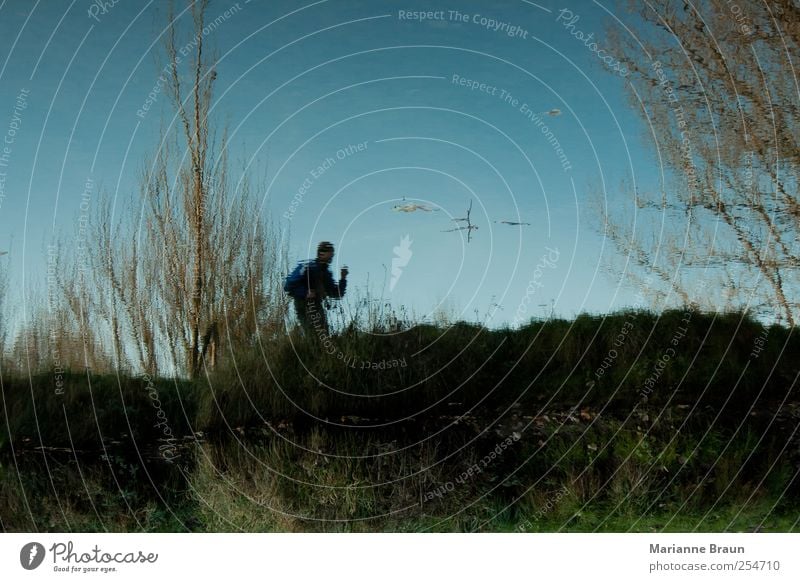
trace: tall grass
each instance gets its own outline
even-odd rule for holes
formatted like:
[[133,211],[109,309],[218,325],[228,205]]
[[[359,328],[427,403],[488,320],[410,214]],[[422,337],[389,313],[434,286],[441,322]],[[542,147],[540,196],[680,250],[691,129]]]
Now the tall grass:
[[[342,324],[331,338],[295,331],[237,351],[197,381],[66,373],[62,393],[56,393],[53,374],[3,379],[0,442],[0,513],[4,530],[285,531],[610,531],[688,528],[781,528],[798,506],[800,455],[796,398],[796,338],[792,329],[765,327],[740,315],[716,316],[674,311],[658,315],[642,312],[532,322],[519,330],[489,329],[476,324],[398,325],[373,317],[370,331]],[[669,346],[676,349],[647,392],[643,389]],[[360,362],[404,361],[406,365],[362,370]],[[167,440],[177,449],[178,462],[168,462],[159,453]],[[674,345],[673,338],[681,327],[686,330]],[[165,438],[163,418],[173,440]]]
[[[362,333],[350,328],[326,341],[315,334],[292,334],[237,353],[228,363],[208,376],[198,396],[198,425],[201,430],[224,430],[230,426],[262,425],[266,419],[315,420],[355,416],[383,421],[504,410],[513,404],[535,411],[552,402],[565,406],[632,408],[646,404],[657,407],[669,402],[691,405],[696,415],[710,414],[723,423],[734,420],[755,404],[784,399],[794,385],[796,370],[791,355],[800,345],[791,330],[776,326],[767,330],[755,321],[736,315],[692,314],[687,333],[672,345],[678,329],[686,328],[684,311],[669,311],[659,316],[644,312],[597,316],[581,315],[573,321],[555,320],[533,322],[518,330],[493,330],[473,324],[459,323],[445,327],[418,325],[392,333]],[[758,357],[751,356],[755,340],[767,331],[769,339]],[[619,347],[613,344],[627,322],[634,324]],[[616,354],[610,366],[602,368],[612,349]],[[662,367],[666,353],[671,356]]]
[[28,379],[18,378],[3,378],[3,400],[0,418],[4,419],[4,430],[0,431],[0,451],[9,449],[13,446],[31,446],[92,451],[102,451],[105,444],[125,442],[130,446],[156,446],[159,442],[191,435],[196,413],[197,387],[186,381],[160,379],[148,381],[147,377],[136,377],[80,374],[68,372],[62,375],[63,386],[59,388],[54,374],[39,374]]

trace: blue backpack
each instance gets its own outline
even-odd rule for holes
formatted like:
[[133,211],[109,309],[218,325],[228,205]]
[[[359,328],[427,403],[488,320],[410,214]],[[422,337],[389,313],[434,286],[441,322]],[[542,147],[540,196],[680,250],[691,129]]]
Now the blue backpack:
[[283,290],[294,298],[299,299],[305,298],[308,292],[307,275],[306,270],[308,265],[308,261],[300,261],[291,273],[285,278]]

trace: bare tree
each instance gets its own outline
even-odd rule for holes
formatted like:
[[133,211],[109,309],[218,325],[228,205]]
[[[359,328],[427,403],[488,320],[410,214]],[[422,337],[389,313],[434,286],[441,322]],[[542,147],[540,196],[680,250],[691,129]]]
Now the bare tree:
[[[20,330],[14,337],[10,360],[21,363],[18,370],[32,372],[56,368],[103,371],[117,370],[196,376],[204,366],[213,366],[224,352],[253,344],[261,336],[274,337],[282,333],[288,304],[281,287],[288,260],[277,228],[261,213],[255,194],[265,189],[263,176],[255,189],[247,167],[235,176],[230,172],[227,131],[216,132],[212,116],[216,61],[204,47],[204,21],[208,0],[190,2],[192,38],[178,49],[178,26],[171,4],[165,48],[168,61],[165,88],[175,112],[175,123],[162,130],[161,142],[154,155],[143,163],[138,190],[115,218],[115,205],[101,189],[89,226],[91,232],[85,249],[68,248],[60,241],[49,265],[46,300],[34,293]],[[0,275],[0,325],[6,280]],[[0,347],[6,330],[0,326]]]
[[176,45],[176,25],[172,2],[169,11],[169,29],[166,46],[171,74],[167,87],[183,127],[190,166],[181,177],[181,185],[183,189],[183,209],[188,220],[188,236],[192,251],[192,269],[191,300],[189,317],[191,338],[188,366],[193,376],[198,372],[200,361],[200,331],[205,275],[205,256],[208,245],[208,239],[205,221],[205,214],[209,185],[205,180],[211,178],[207,162],[209,132],[208,116],[216,73],[204,51],[204,20],[209,0],[200,0],[192,3],[191,10],[194,26],[195,49],[190,65],[194,85],[190,87],[190,111],[186,110],[179,71],[180,59]]
[[67,253],[65,244],[59,240],[47,253],[48,273],[44,291],[36,285],[27,288],[22,308],[18,310],[21,319],[8,353],[13,370],[18,373],[31,374],[49,372],[55,376],[66,371],[77,372],[106,371],[113,368],[111,354],[106,350],[102,330],[96,325],[94,297],[92,285],[86,278],[74,256]]
[[[93,238],[97,250],[91,254],[95,292],[84,295],[93,299],[92,312],[96,319],[92,325],[101,329],[103,322],[110,337],[117,369],[128,370],[130,361],[136,362],[138,369],[157,375],[160,367],[156,347],[156,339],[158,324],[154,291],[157,292],[159,280],[157,264],[150,253],[141,251],[149,241],[142,243],[141,230],[141,211],[132,204],[124,214],[128,217],[135,216],[136,220],[120,219],[114,225],[110,199],[101,196]],[[147,189],[143,185],[141,189],[143,196]]]
[[[668,171],[660,192],[645,193],[629,186],[624,191],[635,204],[636,215],[609,211],[604,214],[607,235],[638,268],[639,282],[646,281],[661,300],[696,301],[715,307],[755,307],[793,326],[800,313],[797,297],[800,220],[797,177],[800,166],[800,94],[792,57],[800,53],[800,5],[790,0],[778,0],[768,3],[733,3],[723,0],[710,0],[701,4],[675,0],[654,2],[630,2],[629,34],[617,26],[610,30],[613,45],[631,72],[627,86],[631,102],[647,123],[648,133]],[[699,296],[692,290],[701,282],[708,291]]]
[[[259,211],[249,173],[245,167],[237,177],[230,172],[227,133],[214,131],[213,111],[213,88],[216,78],[215,60],[205,48],[203,30],[208,1],[191,2],[192,39],[178,48],[179,28],[171,4],[165,46],[168,61],[165,90],[175,111],[174,123],[162,130],[160,146],[141,171],[139,193],[123,218],[114,225],[109,200],[102,203],[96,229],[95,273],[98,292],[97,312],[112,340],[118,362],[134,361],[136,367],[154,374],[168,369],[177,374],[196,376],[204,366],[214,365],[225,346],[231,349],[252,343],[259,334],[275,332],[281,326],[286,307],[280,289],[280,273],[285,271],[286,260],[279,246],[280,237]],[[183,60],[189,46],[193,57]]]

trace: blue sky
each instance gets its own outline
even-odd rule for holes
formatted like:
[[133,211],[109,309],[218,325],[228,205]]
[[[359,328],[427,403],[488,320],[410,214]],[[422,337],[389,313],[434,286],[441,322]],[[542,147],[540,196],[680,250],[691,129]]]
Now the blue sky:
[[[641,188],[656,187],[657,168],[643,141],[644,126],[624,95],[625,78],[601,67],[597,54],[571,32],[593,33],[598,49],[610,48],[604,32],[609,12],[624,20],[629,17],[616,5],[586,2],[466,1],[455,3],[332,0],[316,2],[218,0],[211,3],[207,22],[223,16],[205,38],[220,54],[214,109],[215,120],[229,123],[231,154],[267,171],[267,188],[258,195],[279,223],[291,233],[291,259],[306,258],[320,239],[336,243],[338,263],[350,266],[352,287],[364,287],[424,317],[443,305],[468,320],[494,312],[491,325],[507,324],[518,315],[542,316],[553,304],[556,313],[605,312],[633,303],[634,291],[618,288],[618,279],[601,271],[617,251],[601,236],[592,196],[601,194],[610,205],[633,205],[618,189],[621,180],[634,175]],[[12,276],[12,304],[25,290],[44,281],[46,246],[57,234],[73,238],[87,179],[93,180],[92,205],[100,188],[124,201],[137,191],[137,174],[157,146],[159,125],[172,119],[164,94],[157,95],[152,108],[138,116],[159,76],[160,35],[165,26],[163,3],[119,1],[102,12],[96,2],[0,2],[0,132],[5,136],[16,118],[0,206],[0,249]],[[393,250],[406,235],[412,240],[407,263],[390,290]],[[473,201],[472,220],[479,227],[468,244],[465,232],[444,233]],[[437,211],[392,212],[404,198]],[[568,29],[562,8],[580,17]],[[522,227],[494,223],[505,220],[532,223]],[[420,21],[412,12],[434,12]],[[24,109],[17,97],[25,89]],[[310,186],[296,198],[305,180]]]

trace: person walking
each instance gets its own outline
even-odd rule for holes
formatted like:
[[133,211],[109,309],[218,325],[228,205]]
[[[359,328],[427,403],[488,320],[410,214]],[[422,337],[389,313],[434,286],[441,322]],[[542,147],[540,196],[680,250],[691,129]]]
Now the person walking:
[[339,283],[335,282],[329,267],[334,255],[334,245],[326,240],[318,244],[316,259],[301,261],[287,278],[284,285],[284,290],[293,298],[296,314],[301,327],[306,331],[314,331],[319,335],[328,333],[328,324],[323,301],[327,298],[341,299],[346,292],[348,270],[346,266],[341,269]]

